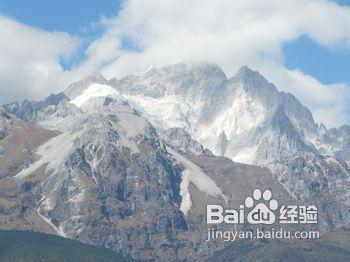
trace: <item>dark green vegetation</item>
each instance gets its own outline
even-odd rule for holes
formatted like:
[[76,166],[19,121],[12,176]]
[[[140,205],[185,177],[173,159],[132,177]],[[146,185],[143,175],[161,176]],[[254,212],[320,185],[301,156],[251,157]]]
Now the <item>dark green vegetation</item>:
[[270,241],[261,241],[257,242],[247,241],[241,241],[243,242],[238,242],[220,251],[215,252],[213,256],[207,261],[277,261],[275,262],[281,261],[292,262],[296,261],[300,262],[325,261],[350,261],[350,253],[348,250],[318,241],[296,241],[292,242]]
[[82,262],[97,261],[105,262],[126,261],[122,257],[107,249],[93,247],[82,243],[75,240],[67,239],[53,235],[24,231],[8,231],[0,230],[0,262],[18,262],[22,261],[25,262],[53,262],[60,261],[68,262],[72,261],[77,262],[84,261]]

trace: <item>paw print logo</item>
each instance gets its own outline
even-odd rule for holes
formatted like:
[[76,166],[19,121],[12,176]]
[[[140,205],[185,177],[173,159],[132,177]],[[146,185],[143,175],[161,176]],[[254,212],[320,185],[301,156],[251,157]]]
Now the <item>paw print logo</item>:
[[[275,214],[272,212],[278,209],[278,202],[274,199],[272,199],[272,194],[270,190],[266,190],[262,193],[260,189],[255,189],[253,192],[253,197],[247,197],[245,200],[245,206],[248,208],[254,208],[247,214],[247,219],[250,224],[273,224],[276,219]],[[262,202],[267,202],[265,203]]]

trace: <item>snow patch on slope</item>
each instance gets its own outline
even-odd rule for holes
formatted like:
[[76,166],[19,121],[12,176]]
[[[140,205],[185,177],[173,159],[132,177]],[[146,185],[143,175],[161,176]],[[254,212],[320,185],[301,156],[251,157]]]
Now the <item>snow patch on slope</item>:
[[182,202],[180,206],[180,210],[186,215],[190,209],[191,205],[191,201],[189,189],[188,190],[189,183],[193,183],[199,190],[211,196],[216,197],[222,197],[227,203],[227,197],[223,194],[221,189],[217,186],[214,180],[213,180],[201,170],[201,168],[181,155],[171,148],[167,147],[167,151],[178,161],[186,167],[186,169],[182,175],[182,180],[180,184],[180,193],[182,197]]
[[38,148],[36,152],[40,157],[40,159],[31,165],[14,176],[15,179],[21,179],[29,175],[36,170],[45,164],[49,165],[45,168],[48,170],[57,170],[59,166],[64,160],[67,155],[73,148],[73,142],[75,138],[79,136],[79,132],[73,135],[69,133],[64,133],[51,139],[46,143],[42,145]]
[[97,97],[101,97],[117,95],[120,93],[117,90],[110,86],[109,85],[99,84],[94,83],[90,85],[87,89],[83,91],[84,92],[77,97],[73,100],[69,102],[79,107],[81,107],[92,98]]
[[180,194],[182,198],[182,201],[180,207],[180,211],[185,215],[187,215],[188,212],[191,208],[192,203],[191,198],[191,196],[189,190],[189,177],[190,173],[188,169],[186,169],[182,174],[182,180],[180,184]]
[[155,98],[149,96],[129,95],[124,94],[123,97],[125,97],[132,107],[139,111],[159,130],[165,130],[174,127],[180,127],[188,130],[189,126],[187,122],[187,116],[190,110],[190,107],[183,98],[178,96],[172,95],[167,95],[163,97]]
[[[231,150],[232,152],[227,153],[230,155],[231,155],[231,159],[235,162],[244,163],[254,163],[258,146],[247,146],[241,149],[238,146],[234,149],[236,150]],[[236,153],[235,151],[236,151],[238,152]]]

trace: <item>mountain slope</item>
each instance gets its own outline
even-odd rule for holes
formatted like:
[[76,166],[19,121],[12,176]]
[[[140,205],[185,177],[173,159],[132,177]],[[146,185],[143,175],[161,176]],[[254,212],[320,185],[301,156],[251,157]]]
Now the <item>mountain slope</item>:
[[0,113],[0,134],[4,135],[0,138],[0,178],[8,177],[16,174],[29,165],[37,160],[37,156],[34,151],[37,147],[58,134],[60,132],[48,130],[31,123],[26,122],[8,113]]
[[[234,163],[227,158],[215,157],[183,131],[179,130],[167,132],[166,143],[179,152],[168,150],[159,139],[155,129],[126,104],[108,97],[90,101],[93,106],[85,108],[82,113],[61,117],[61,131],[52,138],[39,144],[35,151],[36,159],[16,174],[1,180],[0,218],[1,226],[5,228],[11,227],[49,232],[83,241],[94,245],[107,247],[123,254],[129,254],[136,258],[166,258],[171,259],[200,258],[210,255],[213,251],[223,248],[225,243],[206,244],[207,226],[204,217],[206,203],[220,203],[224,205],[238,205],[251,188],[260,187],[272,188],[280,199],[290,199],[289,195],[267,169]],[[188,192],[191,204],[187,210],[183,209],[184,194],[183,189]],[[189,171],[190,178],[186,187],[184,174]],[[215,189],[219,194],[212,193],[213,184]]]
[[[175,256],[175,233],[186,229],[186,224],[179,208],[179,174],[168,155],[161,145],[157,134],[153,127],[126,105],[110,103],[101,108],[76,115],[73,119],[66,120],[63,132],[36,149],[38,160],[12,177],[12,186],[16,187],[22,183],[35,183],[35,198],[29,205],[23,215],[31,218],[33,211],[52,228],[55,233],[63,236],[77,238],[96,245],[104,245],[118,251],[153,258],[166,251],[159,249],[163,245],[169,245],[168,256]],[[158,211],[163,207],[163,211],[160,217]],[[139,247],[146,245],[149,247],[143,250]],[[168,225],[172,230],[167,230]]]
[[[0,199],[0,225],[5,228],[20,228],[52,233],[109,248],[122,254],[129,254],[135,258],[171,260],[208,257],[216,250],[224,248],[228,243],[206,243],[208,225],[204,218],[207,203],[220,204],[227,207],[239,206],[253,188],[271,189],[283,203],[313,203],[320,207],[321,222],[317,227],[322,231],[350,226],[350,171],[345,162],[333,156],[333,146],[341,135],[336,132],[334,136],[322,125],[315,124],[310,111],[290,94],[280,92],[257,72],[244,67],[233,77],[228,79],[218,66],[210,64],[178,64],[157,69],[153,68],[141,76],[132,75],[108,81],[97,73],[69,86],[64,92],[39,102],[32,101],[16,102],[3,106],[0,122],[0,156],[3,163],[16,164],[16,168],[0,167]],[[22,150],[11,158],[11,143]],[[25,127],[20,136],[21,128],[13,128],[13,122]],[[30,139],[23,139],[24,130]],[[32,146],[28,141],[36,141]]]

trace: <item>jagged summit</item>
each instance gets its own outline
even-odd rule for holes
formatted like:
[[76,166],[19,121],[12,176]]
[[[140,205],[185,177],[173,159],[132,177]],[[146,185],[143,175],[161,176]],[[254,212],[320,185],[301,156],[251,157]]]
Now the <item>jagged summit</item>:
[[269,82],[257,71],[255,71],[246,66],[242,66],[238,71],[232,78],[228,81],[231,82],[234,87],[241,87],[252,96],[256,96],[262,99],[264,103],[269,104],[272,106],[276,105],[278,102],[277,96],[281,96],[280,95],[277,89],[273,84]]
[[262,85],[262,84],[266,86],[267,85],[271,85],[259,72],[252,69],[247,66],[242,66],[232,78],[236,80],[237,81],[244,81],[249,82],[258,86],[259,84]]
[[[215,154],[225,156],[237,161],[252,164],[269,164],[270,156],[265,157],[266,162],[262,163],[259,155],[259,142],[273,124],[281,129],[273,129],[277,136],[285,136],[290,137],[284,143],[291,143],[290,148],[294,149],[293,144],[303,145],[299,141],[323,154],[333,155],[331,141],[328,137],[328,132],[317,126],[313,119],[311,112],[292,95],[284,92],[280,92],[259,73],[246,66],[242,67],[235,76],[228,79],[223,71],[218,65],[210,63],[179,63],[149,70],[143,74],[124,77],[119,80],[107,81],[99,72],[95,72],[87,77],[70,85],[61,96],[50,98],[48,103],[56,106],[61,100],[68,99],[70,104],[61,105],[60,110],[66,113],[75,112],[74,105],[81,108],[82,103],[86,109],[92,98],[94,108],[100,103],[93,97],[104,97],[111,96],[120,101],[126,101],[136,110],[140,112],[160,131],[176,128],[182,128]],[[35,120],[37,110],[31,104],[25,103],[21,111],[22,106],[18,104],[13,112],[19,112],[31,121]],[[276,108],[280,108],[282,117],[270,121],[270,116],[275,113]],[[279,145],[271,141],[269,152],[275,156],[274,150],[279,150]],[[286,127],[286,119],[291,124]],[[225,138],[222,144],[223,133]],[[287,136],[292,133],[296,135]]]
[[[279,130],[288,133],[296,133],[291,137],[297,140],[283,142],[303,145],[297,141],[302,141],[306,145],[318,148],[331,148],[323,143],[327,140],[321,139],[316,125],[309,110],[300,103],[293,95],[283,92],[279,92],[275,86],[267,81],[260,73],[244,66],[238,71],[236,75],[228,79],[220,67],[216,64],[204,63],[191,64],[183,63],[173,65],[166,66],[159,68],[153,68],[144,74],[132,77],[127,77],[118,81],[113,81],[113,86],[121,95],[126,96],[131,105],[143,114],[160,131],[172,128],[183,128],[190,134],[215,154],[222,154],[234,160],[252,164],[257,162],[259,149],[257,143],[263,136],[272,124],[283,128],[283,123],[276,123],[277,120],[283,122],[285,118],[277,119],[273,122],[269,121],[269,117],[278,106],[290,123],[293,130],[287,130],[288,126]],[[279,146],[271,142],[272,150],[278,150]],[[225,144],[221,143],[223,134],[225,134]],[[266,161],[272,158],[266,157]],[[281,136],[285,134],[275,134]]]
[[245,65],[243,66],[237,71],[237,75],[244,76],[253,76],[258,74],[260,75],[258,71],[256,71]]
[[75,98],[77,96],[83,91],[90,85],[94,83],[101,84],[108,84],[108,82],[102,75],[102,74],[97,71],[95,71],[83,79],[74,83],[73,83],[67,87],[64,91],[65,95],[69,97],[71,99]]
[[94,71],[85,78],[82,80],[89,80],[93,82],[103,83],[107,83],[107,81],[102,74],[98,71]]
[[[310,111],[297,100],[292,94],[281,92],[258,72],[246,66],[241,67],[235,75],[228,79],[223,71],[218,65],[211,63],[179,63],[158,68],[153,67],[140,75],[127,76],[119,80],[115,79],[107,81],[99,72],[95,72],[89,76],[69,86],[63,93],[70,99],[70,103],[80,106],[81,99],[87,106],[90,98],[112,96],[126,101],[134,108],[140,112],[160,131],[176,128],[182,128],[215,154],[226,156],[236,161],[252,164],[268,164],[274,157],[267,156],[262,159],[258,154],[261,150],[258,143],[267,133],[271,136],[287,137],[283,143],[291,143],[289,148],[299,152],[303,144],[306,152],[313,148],[323,154],[332,155],[332,147],[326,131],[316,125]],[[279,145],[268,139],[271,143],[263,146],[271,147],[266,154],[276,156]],[[276,117],[272,122],[270,116],[276,114],[275,109],[279,108],[281,117]],[[225,143],[222,143],[222,134],[225,134]],[[296,144],[300,145],[298,147],[292,146]],[[286,125],[287,121],[291,125]]]
[[[27,120],[34,121],[37,117],[38,113],[42,108],[52,104],[59,111],[59,115],[65,115],[78,111],[73,107],[89,108],[89,103],[93,103],[92,108],[103,104],[103,97],[111,97],[116,100],[127,102],[136,110],[142,113],[155,127],[159,131],[163,131],[173,128],[182,128],[198,141],[215,154],[222,155],[242,163],[269,165],[281,149],[281,145],[266,137],[266,135],[283,138],[274,141],[282,141],[294,154],[312,150],[328,156],[334,155],[334,143],[340,144],[336,150],[347,152],[348,145],[337,139],[345,132],[329,131],[316,124],[309,109],[301,104],[292,94],[279,91],[273,84],[268,82],[260,73],[246,66],[241,67],[235,76],[228,79],[223,71],[218,65],[210,63],[179,63],[149,70],[143,74],[124,77],[119,80],[107,81],[99,72],[95,72],[82,80],[72,84],[61,95],[51,97],[39,107],[27,102],[23,104],[19,104],[8,106],[9,111]],[[269,147],[264,158],[260,157],[261,147]],[[280,117],[276,117],[271,122],[271,115],[276,115],[275,109],[279,107]],[[264,139],[270,143],[259,144]],[[41,118],[48,113],[39,113]],[[70,104],[60,102],[67,99]],[[97,100],[93,97],[102,98]]]

